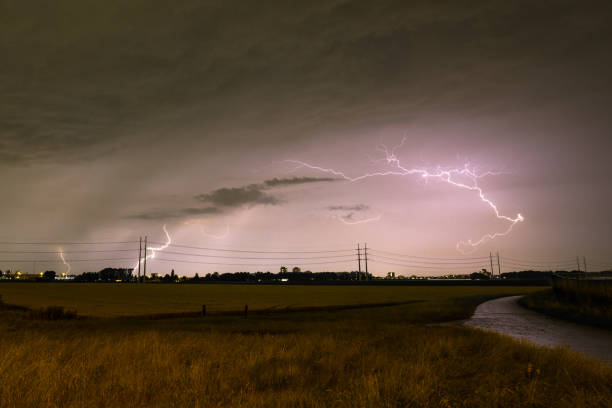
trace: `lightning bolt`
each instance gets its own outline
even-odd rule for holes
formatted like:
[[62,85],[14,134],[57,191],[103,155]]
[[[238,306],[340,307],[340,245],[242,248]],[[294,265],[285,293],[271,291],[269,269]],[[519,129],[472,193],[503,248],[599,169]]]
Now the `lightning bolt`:
[[66,276],[67,275],[69,274],[71,270],[71,266],[66,260],[64,256],[63,249],[61,248],[59,248],[59,253],[58,251],[59,256],[63,263],[67,268],[67,269],[65,272]]
[[377,148],[386,155],[382,160],[392,169],[388,170],[366,173],[356,177],[350,177],[343,172],[330,168],[321,167],[297,160],[285,160],[285,162],[297,165],[296,170],[300,168],[306,168],[331,174],[351,182],[357,182],[371,177],[394,176],[420,176],[424,181],[437,180],[459,188],[475,192],[483,203],[492,209],[497,219],[507,221],[509,225],[505,231],[485,234],[476,240],[469,239],[465,241],[460,241],[456,244],[457,250],[464,253],[473,251],[480,245],[496,238],[508,235],[517,223],[524,222],[524,217],[519,213],[514,217],[502,214],[495,203],[485,196],[484,192],[477,182],[484,177],[500,175],[505,173],[490,171],[479,173],[467,163],[461,168],[444,168],[439,166],[431,170],[424,168],[408,168],[403,166],[396,154],[396,150],[404,145],[407,138],[403,138],[401,143],[390,150],[383,144]]
[[143,263],[145,259],[147,260],[155,258],[158,251],[159,252],[165,250],[172,242],[172,240],[168,232],[165,223],[163,226],[163,230],[166,236],[166,243],[165,243],[159,247],[149,247],[148,246],[147,251],[151,251],[150,255],[145,253],[145,257],[144,257],[138,262],[136,262],[135,267],[134,265],[133,270],[137,269],[139,265]]

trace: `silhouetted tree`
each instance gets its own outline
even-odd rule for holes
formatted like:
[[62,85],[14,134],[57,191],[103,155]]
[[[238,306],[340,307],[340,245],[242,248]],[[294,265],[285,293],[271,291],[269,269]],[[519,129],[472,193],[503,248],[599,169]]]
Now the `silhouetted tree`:
[[44,272],[42,278],[47,281],[51,281],[55,280],[56,274],[56,272],[51,270],[49,270]]

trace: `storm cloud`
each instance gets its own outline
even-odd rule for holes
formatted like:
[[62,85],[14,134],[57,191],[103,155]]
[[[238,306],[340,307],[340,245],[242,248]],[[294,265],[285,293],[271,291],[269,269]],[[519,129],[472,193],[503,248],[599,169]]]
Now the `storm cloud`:
[[366,211],[370,209],[371,208],[367,205],[363,204],[357,204],[353,205],[338,205],[328,206],[327,209],[331,211]]
[[254,184],[242,187],[226,188],[220,188],[209,193],[197,195],[196,198],[201,201],[209,202],[219,207],[235,207],[245,205],[253,205],[257,204],[272,205],[279,204],[281,201],[277,198],[268,194],[262,190],[261,185]]
[[[181,243],[205,239],[195,226],[184,224],[185,219],[198,218],[211,230],[229,228],[227,246],[260,248],[264,235],[272,248],[351,247],[357,239],[403,254],[407,248],[433,256],[454,254],[456,242],[507,228],[473,192],[416,177],[369,177],[350,182],[336,182],[333,173],[352,178],[394,169],[376,147],[383,142],[405,167],[452,168],[471,164],[493,170],[508,170],[508,174],[479,180],[484,192],[503,214],[523,214],[526,220],[509,234],[481,248],[485,257],[490,251],[556,258],[574,252],[603,259],[609,254],[612,197],[610,149],[612,90],[612,8],[608,2],[560,0],[555,2],[470,0],[463,2],[316,0],[306,2],[214,0],[105,2],[62,0],[55,2],[10,1],[0,4],[0,179],[2,202],[0,238],[4,241],[132,239],[144,234],[162,233],[159,221],[165,221]],[[349,225],[337,221],[344,213],[352,221],[366,220],[373,208],[386,215],[378,222]],[[287,160],[307,162],[316,168],[288,166]],[[391,151],[405,137],[403,148]]]
[[295,177],[291,178],[274,178],[263,182],[264,186],[269,187],[274,187],[285,186],[311,183],[328,182],[339,181],[343,179],[335,178],[328,178],[306,177]]
[[221,212],[217,207],[206,207],[200,208],[190,207],[177,210],[165,209],[155,209],[125,216],[124,219],[149,220],[166,220],[174,218],[182,218],[188,216],[213,215]]

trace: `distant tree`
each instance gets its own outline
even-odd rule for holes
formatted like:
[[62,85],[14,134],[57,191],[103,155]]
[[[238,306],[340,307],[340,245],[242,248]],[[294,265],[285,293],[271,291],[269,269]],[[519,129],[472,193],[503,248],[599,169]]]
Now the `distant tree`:
[[293,274],[294,273],[299,273],[301,272],[301,268],[300,268],[296,266],[292,269]]
[[288,267],[282,266],[280,268],[280,273],[282,274],[287,273],[288,269],[286,268]]
[[475,272],[470,274],[470,279],[474,280],[485,279],[490,279],[490,276],[481,272]]
[[75,277],[75,281],[88,282],[93,282],[99,279],[99,274],[96,272],[83,272],[82,274],[78,275]]
[[51,270],[49,270],[44,272],[42,278],[47,281],[51,281],[55,280],[56,274],[56,272]]

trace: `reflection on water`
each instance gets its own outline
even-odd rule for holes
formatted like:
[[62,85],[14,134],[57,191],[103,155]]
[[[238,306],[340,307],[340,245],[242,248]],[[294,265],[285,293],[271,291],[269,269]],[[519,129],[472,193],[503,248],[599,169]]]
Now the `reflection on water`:
[[511,296],[488,301],[478,306],[473,316],[464,323],[469,326],[491,330],[517,338],[528,340],[536,344],[548,346],[563,345],[584,353],[590,356],[612,362],[612,332],[605,330],[576,324],[552,318],[523,308],[517,304],[518,296]]

